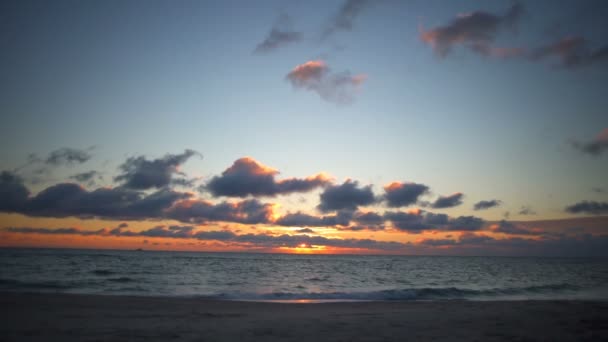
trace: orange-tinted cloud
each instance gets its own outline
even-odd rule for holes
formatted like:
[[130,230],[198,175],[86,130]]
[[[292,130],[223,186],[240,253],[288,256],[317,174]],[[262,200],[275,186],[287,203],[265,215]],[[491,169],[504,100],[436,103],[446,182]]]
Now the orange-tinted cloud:
[[302,64],[298,65],[286,75],[286,79],[295,87],[316,92],[322,99],[332,102],[342,104],[347,104],[353,101],[355,92],[358,88],[366,79],[366,75],[352,75],[348,70],[340,73],[332,73],[330,69],[324,61],[318,60],[313,60]]
[[520,3],[515,3],[503,14],[494,14],[482,11],[477,11],[459,15],[447,25],[428,30],[420,29],[420,39],[424,42],[430,45],[438,56],[443,57],[447,56],[451,51],[454,46],[461,45],[465,46],[476,52],[486,56],[501,57],[509,57],[521,53],[520,49],[515,49],[497,48],[492,46],[497,34],[501,29],[513,27],[519,19],[523,12],[523,7]]

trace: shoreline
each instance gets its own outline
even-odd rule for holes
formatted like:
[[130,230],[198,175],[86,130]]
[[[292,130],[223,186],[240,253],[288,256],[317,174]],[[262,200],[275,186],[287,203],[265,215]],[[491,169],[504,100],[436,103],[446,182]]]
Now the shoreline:
[[0,292],[0,335],[3,341],[35,341],[46,340],[79,341],[243,341],[376,341],[428,340],[442,341],[522,341],[548,340],[555,341],[608,340],[608,301],[558,300],[484,301],[449,300],[441,301],[372,301],[301,303],[258,302],[175,297]]

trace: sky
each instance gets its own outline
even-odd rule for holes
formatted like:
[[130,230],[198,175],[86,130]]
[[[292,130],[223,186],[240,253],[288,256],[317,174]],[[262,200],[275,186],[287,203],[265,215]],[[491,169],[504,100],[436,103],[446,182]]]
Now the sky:
[[394,253],[399,254],[604,256],[608,254],[608,127],[608,5],[603,1],[400,1],[343,0],[334,1],[3,1],[0,6],[0,109],[0,246],[310,253]]

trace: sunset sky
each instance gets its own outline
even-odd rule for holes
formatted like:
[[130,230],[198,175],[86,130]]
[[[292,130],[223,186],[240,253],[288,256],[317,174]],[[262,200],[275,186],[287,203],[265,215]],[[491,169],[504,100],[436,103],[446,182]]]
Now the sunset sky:
[[503,255],[608,255],[608,3],[604,1],[340,1],[3,1],[0,5],[0,114],[0,246],[145,249],[309,253],[369,253]]

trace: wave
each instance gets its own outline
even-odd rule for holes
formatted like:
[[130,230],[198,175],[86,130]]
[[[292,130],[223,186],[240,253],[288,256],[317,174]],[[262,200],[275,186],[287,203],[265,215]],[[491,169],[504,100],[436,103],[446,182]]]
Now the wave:
[[137,281],[135,279],[127,277],[120,277],[116,278],[110,278],[106,280],[108,281],[113,282],[124,283]]
[[28,282],[11,279],[0,279],[0,289],[11,289],[15,290],[24,289],[39,289],[41,290],[46,289],[63,290],[71,288],[71,286],[57,282],[50,281],[36,282]]
[[115,272],[110,270],[102,269],[98,269],[100,270],[95,270],[91,272],[96,275],[105,276],[115,274]]
[[362,292],[304,292],[300,293],[292,292],[250,293],[223,293],[210,297],[216,299],[265,301],[322,300],[337,301],[343,300],[368,301],[395,301],[418,300],[485,299],[506,299],[510,297],[541,298],[548,296],[555,297],[555,295],[573,293],[581,288],[567,284],[555,284],[551,285],[535,286],[516,288],[470,289],[452,287],[436,288],[418,288],[396,289]]

